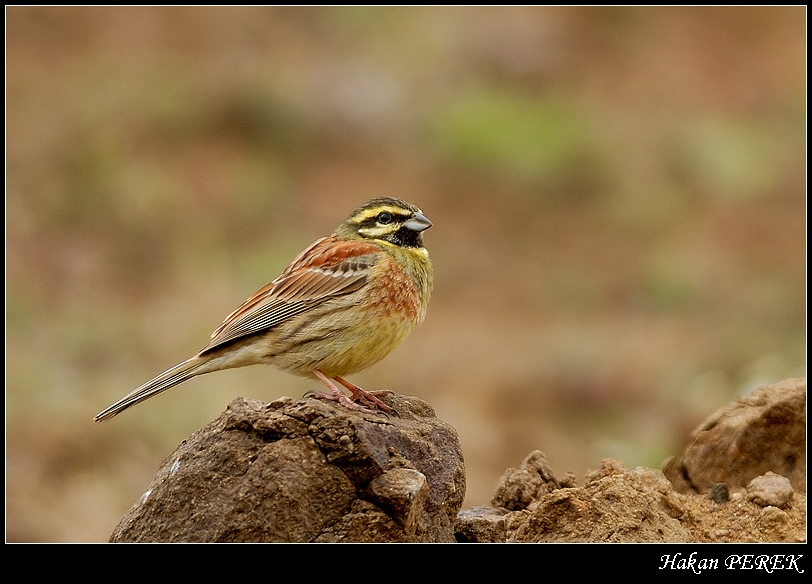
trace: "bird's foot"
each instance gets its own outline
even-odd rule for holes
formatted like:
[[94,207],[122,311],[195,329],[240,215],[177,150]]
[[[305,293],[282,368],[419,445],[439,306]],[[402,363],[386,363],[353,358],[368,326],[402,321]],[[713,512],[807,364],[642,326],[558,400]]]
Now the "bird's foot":
[[311,391],[307,392],[305,396],[326,400],[334,401],[351,410],[363,413],[376,414],[382,413],[380,412],[363,406],[353,401],[345,394],[338,389],[331,389],[330,393]]
[[[346,380],[340,377],[330,379],[316,369],[314,373],[328,388],[330,393],[316,392],[309,393],[312,397],[334,401],[351,410],[374,414],[391,414],[396,413],[392,408],[380,400],[378,396],[383,396],[392,393],[388,391],[366,391]],[[345,394],[335,382],[339,383],[351,392],[352,399]]]
[[366,391],[345,379],[341,377],[334,378],[352,393],[355,400],[362,403],[371,408],[376,408],[388,414],[395,413],[393,409],[378,398],[393,394],[388,390],[380,390]]

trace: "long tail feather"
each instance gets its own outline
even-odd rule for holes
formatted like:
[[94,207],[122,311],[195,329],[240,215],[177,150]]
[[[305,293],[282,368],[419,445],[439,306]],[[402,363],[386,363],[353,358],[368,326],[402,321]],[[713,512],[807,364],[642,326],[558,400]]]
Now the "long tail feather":
[[185,361],[172,367],[136,389],[119,401],[110,406],[95,416],[94,421],[99,422],[112,418],[126,409],[177,385],[195,376],[208,372],[210,369],[204,367],[211,360],[195,356]]

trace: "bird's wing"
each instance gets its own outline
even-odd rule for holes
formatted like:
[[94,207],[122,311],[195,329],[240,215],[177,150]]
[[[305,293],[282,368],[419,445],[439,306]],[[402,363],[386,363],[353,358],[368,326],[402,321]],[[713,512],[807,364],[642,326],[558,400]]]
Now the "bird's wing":
[[223,323],[212,335],[210,343],[202,349],[202,353],[236,339],[266,330],[331,298],[356,291],[366,283],[371,269],[381,259],[382,249],[374,244],[361,241],[344,241],[331,236],[318,240],[298,255],[278,277],[258,291],[227,317]]

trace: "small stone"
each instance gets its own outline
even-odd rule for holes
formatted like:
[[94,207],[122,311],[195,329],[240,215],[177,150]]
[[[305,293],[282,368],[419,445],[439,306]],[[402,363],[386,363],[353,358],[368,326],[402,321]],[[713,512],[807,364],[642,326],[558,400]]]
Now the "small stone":
[[791,483],[787,477],[771,472],[767,473],[752,480],[747,487],[747,498],[757,504],[763,507],[772,506],[784,509],[790,506],[794,493]]
[[762,511],[760,521],[762,525],[771,527],[773,528],[778,527],[787,523],[789,519],[788,515],[782,510],[774,506],[767,506]]
[[727,503],[730,499],[730,493],[727,484],[723,483],[718,483],[713,486],[709,495],[709,499],[714,502],[718,504]]
[[370,498],[402,526],[408,535],[413,535],[416,530],[419,513],[423,510],[428,493],[428,485],[425,475],[416,470],[404,468],[394,468],[373,479],[368,488],[368,493]]
[[458,543],[475,543],[479,542],[502,543],[506,542],[506,522],[508,511],[503,508],[497,508],[486,506],[482,506],[467,510],[463,510],[458,513],[455,525],[455,536]]
[[720,529],[713,532],[713,535],[716,540],[720,542],[724,542],[730,535],[730,531],[726,529]]

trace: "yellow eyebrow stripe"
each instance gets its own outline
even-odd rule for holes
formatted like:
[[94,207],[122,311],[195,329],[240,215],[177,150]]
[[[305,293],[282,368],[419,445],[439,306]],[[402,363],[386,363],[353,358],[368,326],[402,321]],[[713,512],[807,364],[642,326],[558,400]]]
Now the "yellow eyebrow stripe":
[[413,214],[399,207],[382,205],[377,207],[366,209],[357,214],[353,218],[355,222],[362,222],[365,220],[375,217],[382,212],[387,212],[393,215],[403,217],[409,217]]

